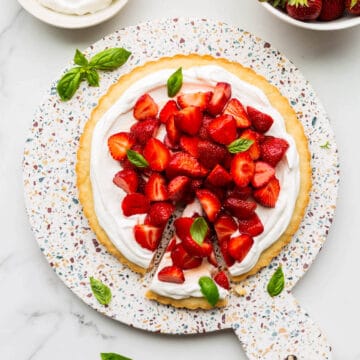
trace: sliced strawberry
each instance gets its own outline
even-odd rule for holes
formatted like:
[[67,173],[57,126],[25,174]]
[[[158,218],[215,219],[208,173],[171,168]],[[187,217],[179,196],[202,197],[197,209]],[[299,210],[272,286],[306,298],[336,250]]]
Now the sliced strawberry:
[[254,237],[261,234],[264,230],[263,224],[262,223],[260,219],[256,213],[254,213],[250,218],[241,220],[238,221],[239,230],[242,234],[246,234],[251,236]]
[[284,139],[271,136],[266,136],[260,145],[261,155],[261,159],[269,164],[274,167],[276,166],[278,162],[282,159],[286,152],[289,146],[288,142]]
[[223,146],[216,144],[206,140],[200,140],[198,144],[198,159],[201,164],[206,167],[206,168],[211,169],[217,164],[222,162],[222,161],[226,156],[228,152]]
[[174,236],[170,241],[168,244],[167,249],[166,247],[166,252],[170,252],[175,248],[176,244],[177,240],[176,242],[176,237]]
[[166,124],[169,118],[172,116],[179,110],[177,105],[176,101],[172,100],[169,100],[164,106],[160,112],[159,114],[159,118],[161,123]]
[[261,187],[267,184],[275,175],[275,170],[272,166],[265,162],[261,161],[257,161],[255,164],[255,173],[253,179],[251,180],[251,184],[256,188]]
[[250,117],[252,124],[256,131],[263,133],[267,132],[269,130],[273,123],[273,119],[270,115],[263,113],[256,109],[250,106],[247,107],[248,116]]
[[205,180],[204,184],[204,188],[211,191],[220,201],[221,203],[226,197],[226,188],[221,186],[215,186],[210,183],[206,180]]
[[215,267],[218,267],[219,265],[214,251],[212,251],[210,255],[207,257],[207,261]]
[[175,231],[177,236],[182,240],[184,240],[187,236],[191,236],[190,233],[190,228],[194,221],[194,218],[186,217],[180,217],[182,218],[177,218],[174,222]]
[[274,208],[276,204],[279,195],[280,189],[280,185],[279,181],[275,176],[268,184],[262,187],[255,190],[254,189],[253,195],[254,199],[261,205],[265,206],[266,207]]
[[234,119],[231,115],[221,115],[216,118],[210,122],[208,126],[208,130],[209,134],[213,141],[225,145],[229,144],[234,141],[237,137],[237,132],[236,123]]
[[[142,176],[139,176],[139,182],[137,192],[140,193],[144,194],[145,192],[145,187],[147,182],[146,181]],[[165,198],[164,200],[166,200]]]
[[214,227],[220,246],[224,241],[229,240],[231,236],[238,228],[237,224],[231,215],[223,214],[218,217],[214,223]]
[[116,173],[113,179],[113,183],[117,186],[124,190],[127,193],[133,193],[137,191],[138,185],[139,184],[138,175],[135,170],[129,169],[125,169]]
[[190,106],[194,106],[199,107],[201,111],[203,111],[207,108],[209,101],[212,96],[212,92],[197,92],[195,93],[188,93],[182,94],[177,97],[177,101],[179,105],[181,108],[185,108]]
[[217,164],[210,173],[207,178],[207,181],[212,185],[221,187],[226,186],[232,181],[232,177],[230,175],[221,165]]
[[188,153],[196,158],[198,157],[198,148],[199,138],[195,137],[191,137],[187,136],[183,135],[185,136],[181,136],[180,141],[180,146],[182,150]]
[[168,282],[172,283],[181,284],[185,282],[185,278],[182,269],[176,266],[167,266],[160,270],[158,274],[158,279],[163,282]]
[[228,245],[228,251],[231,256],[232,257],[239,262],[241,262],[246,256],[250,250],[253,245],[254,241],[252,237],[248,235],[244,234],[243,234],[236,237],[230,238]]
[[177,176],[171,180],[168,185],[168,187],[169,199],[177,202],[184,199],[188,193],[191,181],[189,177],[185,176]]
[[223,113],[226,114],[231,115],[235,119],[237,128],[243,129],[251,126],[251,122],[243,106],[239,100],[235,98],[232,98],[228,103],[225,108]]
[[200,164],[196,158],[184,152],[177,152],[172,156],[167,168],[166,171],[168,178],[172,178],[179,175],[183,175],[188,176],[192,178],[198,178],[205,177],[208,171]]
[[166,146],[172,151],[176,151],[180,150],[179,144],[177,143],[172,143],[169,138],[166,134],[163,141]]
[[204,211],[205,211],[206,215],[210,222],[214,222],[221,208],[221,204],[220,201],[217,196],[210,191],[205,189],[200,189],[196,191],[196,195],[200,202]]
[[211,140],[208,130],[208,127],[210,123],[214,118],[206,115],[204,115],[201,127],[200,128],[198,134],[199,138],[203,139],[204,140]]
[[203,116],[200,108],[196,106],[189,106],[179,111],[174,115],[174,119],[176,127],[183,132],[190,135],[196,135],[201,127],[202,121]]
[[174,265],[179,267],[182,269],[190,269],[195,268],[201,265],[202,261],[202,259],[203,258],[190,255],[185,249],[181,243],[175,246],[171,253],[171,258],[173,262]]
[[134,145],[135,141],[131,134],[126,132],[121,132],[113,135],[108,138],[108,145],[109,151],[114,160],[122,160],[126,158],[127,152],[127,150],[131,148]]
[[155,251],[158,246],[163,232],[163,229],[155,226],[142,224],[139,224],[134,226],[134,235],[135,239],[142,247],[147,249],[151,251]]
[[235,263],[235,259],[230,255],[229,250],[229,243],[230,239],[225,239],[220,245],[220,249],[224,260],[227,266],[230,267]]
[[231,163],[233,156],[230,152],[227,151],[225,156],[222,161],[221,164],[227,171],[230,171],[231,165]]
[[252,192],[252,188],[249,186],[238,188],[240,187],[235,186],[234,188],[230,189],[228,189],[226,193],[226,197],[232,197],[244,200],[246,200],[251,196]]
[[230,172],[234,181],[238,187],[244,187],[248,185],[253,177],[255,172],[255,165],[249,154],[246,152],[240,152],[235,155],[232,160]]
[[261,153],[260,152],[259,139],[260,137],[258,133],[252,130],[248,129],[247,129],[241,134],[241,138],[252,140],[253,140],[253,143],[247,151],[247,152],[254,161],[258,159],[259,159]]
[[140,122],[136,122],[130,129],[131,133],[134,137],[137,143],[142,144],[140,145],[145,145],[150,138],[155,137],[159,127],[159,121],[155,119],[150,118]]
[[168,199],[169,198],[168,189],[167,191],[166,181],[164,177],[157,173],[152,173],[144,187],[144,192],[147,198],[151,201],[163,201]]
[[182,242],[182,244],[185,250],[190,254],[194,256],[201,257],[208,257],[212,253],[213,249],[212,243],[208,240],[204,240],[201,245],[194,241],[192,237],[190,236],[186,236]]
[[169,150],[162,142],[155,138],[151,138],[147,143],[144,149],[143,154],[145,158],[149,163],[150,168],[156,171],[163,171],[167,166],[170,160],[171,155]]
[[154,100],[153,99],[149,94],[144,94],[139,98],[135,104],[133,111],[133,114],[136,120],[144,120],[148,118],[153,118],[157,116],[158,111],[158,107]]
[[126,216],[130,216],[136,214],[140,214],[147,213],[150,207],[150,203],[148,199],[142,194],[138,193],[133,193],[131,194],[127,194],[124,198],[121,205],[123,213]]
[[222,271],[218,273],[214,276],[214,281],[220,286],[227,290],[231,289],[230,288],[230,284],[227,276],[225,272],[223,271]]
[[175,122],[175,118],[174,116],[170,116],[166,124],[166,128],[167,136],[170,142],[175,146],[179,142],[181,134],[180,130],[176,127]]
[[220,83],[217,83],[214,89],[213,94],[209,102],[208,107],[208,112],[213,115],[217,115],[221,113],[231,96],[231,85],[227,83],[223,82],[218,82]]
[[166,224],[173,213],[175,209],[175,206],[170,203],[166,202],[158,202],[151,205],[148,215],[149,215],[151,224],[155,225],[160,227],[165,225]]
[[190,189],[192,193],[193,192],[194,192],[199,189],[203,186],[203,179],[191,179]]
[[226,209],[232,214],[239,219],[247,219],[253,215],[255,211],[257,206],[256,202],[247,200],[244,200],[236,198],[232,198],[230,197],[225,200],[224,204],[224,208]]

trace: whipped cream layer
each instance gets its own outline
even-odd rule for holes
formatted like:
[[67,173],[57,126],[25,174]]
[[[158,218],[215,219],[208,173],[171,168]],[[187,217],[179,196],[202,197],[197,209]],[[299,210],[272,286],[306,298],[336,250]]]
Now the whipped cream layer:
[[56,12],[67,14],[82,15],[90,13],[94,13],[107,7],[111,4],[112,0],[38,0],[40,4]]
[[[167,79],[177,69],[166,69],[154,73],[143,78],[132,85],[126,91],[104,115],[98,122],[93,133],[90,167],[90,175],[92,186],[95,210],[99,223],[113,243],[125,257],[134,263],[145,268],[149,266],[153,255],[151,251],[142,248],[134,239],[132,228],[135,224],[143,222],[144,215],[136,215],[127,218],[122,214],[121,203],[126,193],[112,184],[114,174],[121,169],[120,163],[116,161],[110,156],[107,145],[107,140],[112,134],[122,131],[129,131],[130,127],[136,122],[132,115],[132,110],[138,98],[145,93],[150,93],[161,109],[168,99],[166,85]],[[290,145],[285,157],[277,166],[276,173],[281,185],[280,195],[276,207],[271,210],[258,205],[257,212],[264,225],[265,231],[259,236],[254,238],[254,245],[244,260],[240,263],[236,263],[229,269],[231,274],[235,276],[246,272],[254,266],[262,252],[277,240],[289,224],[298,194],[300,177],[299,168],[299,159],[294,140],[286,131],[284,120],[277,110],[272,107],[265,94],[258,88],[241,80],[237,76],[218,66],[201,66],[183,70],[183,83],[182,92],[209,91],[219,82],[229,82],[232,87],[232,97],[236,97],[246,106],[251,106],[273,117],[274,122],[267,134],[286,139]],[[162,141],[164,136],[164,129],[160,129],[157,137]]]

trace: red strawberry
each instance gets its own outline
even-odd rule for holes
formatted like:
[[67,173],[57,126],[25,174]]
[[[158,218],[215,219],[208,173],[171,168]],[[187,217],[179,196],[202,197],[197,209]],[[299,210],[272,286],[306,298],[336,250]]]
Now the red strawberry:
[[136,122],[130,129],[131,133],[134,137],[136,141],[137,142],[142,145],[145,145],[149,139],[156,136],[157,131],[159,127],[159,121],[155,119],[150,118],[140,122]]
[[204,183],[204,188],[211,191],[221,202],[225,199],[226,193],[226,189],[223,187],[211,185],[206,179]]
[[213,249],[212,243],[208,240],[204,240],[202,244],[201,245],[194,241],[191,236],[186,236],[182,242],[182,244],[185,250],[190,254],[194,256],[201,257],[208,257],[212,253]]
[[227,266],[230,267],[235,263],[235,261],[233,257],[229,254],[229,243],[230,239],[225,239],[220,245],[220,249],[224,260]]
[[282,159],[286,152],[289,146],[288,142],[284,139],[278,138],[271,136],[266,136],[260,145],[261,155],[261,159],[269,164],[274,167],[276,166],[278,162]]
[[256,209],[257,205],[254,201],[244,200],[236,198],[227,198],[224,203],[224,207],[239,219],[247,219],[253,215]]
[[182,269],[190,269],[195,268],[201,265],[202,261],[202,257],[196,257],[189,254],[185,249],[181,243],[175,246],[171,253],[171,258],[172,260],[174,265],[179,267]]
[[231,85],[227,83],[223,82],[218,82],[215,87],[213,94],[209,102],[208,107],[208,112],[212,115],[217,115],[221,113],[231,96]]
[[232,98],[226,106],[223,113],[226,114],[231,115],[235,119],[237,128],[241,128],[241,129],[250,127],[251,126],[251,122],[243,106],[239,100],[235,98]]
[[198,107],[203,111],[207,108],[209,101],[212,96],[212,92],[198,92],[194,93],[190,93],[182,94],[177,97],[177,101],[179,105],[181,108],[185,108],[190,106],[194,106]]
[[253,245],[254,241],[252,237],[248,235],[244,234],[243,234],[236,237],[230,238],[228,245],[228,251],[231,256],[236,260],[240,262],[244,259],[250,250]]
[[160,242],[163,231],[163,229],[155,226],[149,225],[141,224],[139,225],[135,225],[134,228],[134,235],[135,239],[142,247],[152,251],[156,250]]
[[176,151],[180,150],[179,144],[175,144],[171,142],[168,136],[169,135],[165,135],[164,139],[163,141],[166,146],[172,151]]
[[180,145],[181,149],[188,153],[196,158],[198,157],[198,148],[199,138],[195,137],[183,136],[181,136],[180,141]]
[[235,221],[232,216],[225,214],[219,216],[216,220],[214,224],[214,228],[220,245],[225,241],[229,239],[232,234],[238,229],[238,227]]
[[205,189],[200,189],[196,191],[196,195],[200,202],[204,211],[205,211],[206,215],[210,222],[214,222],[221,208],[221,204],[217,196],[210,191]]
[[204,115],[201,127],[200,128],[198,134],[199,138],[200,138],[204,140],[211,140],[208,130],[208,127],[210,123],[213,119],[214,118],[206,115]]
[[212,251],[210,255],[207,257],[207,261],[215,267],[218,267],[219,265],[217,261],[216,256],[214,251]]
[[225,272],[223,271],[222,271],[218,273],[214,276],[214,281],[220,286],[228,290],[230,289],[230,284],[227,276]]
[[124,190],[127,193],[133,193],[137,191],[138,186],[139,182],[137,172],[131,169],[125,169],[116,173],[113,179],[113,183],[117,186]]
[[254,199],[260,204],[266,207],[274,208],[276,204],[279,195],[280,189],[280,185],[279,181],[275,176],[268,184],[262,187],[255,190],[254,189],[253,195]]
[[180,130],[190,135],[196,135],[201,127],[202,121],[203,116],[200,108],[196,106],[189,106],[179,111],[174,115],[174,119],[176,127]]
[[253,160],[257,160],[260,156],[261,152],[260,151],[259,141],[260,139],[259,134],[252,130],[248,129],[247,129],[241,134],[241,138],[252,140],[253,140],[253,143],[247,151],[247,152]]
[[166,146],[162,142],[155,138],[151,138],[147,143],[144,149],[143,154],[145,158],[149,163],[150,168],[156,171],[163,171],[167,166],[169,162],[171,157],[170,152]]
[[255,172],[255,165],[249,154],[245,152],[235,154],[231,163],[231,167],[230,172],[234,181],[238,187],[244,187],[248,185],[253,177]]
[[222,162],[222,161],[226,156],[228,152],[223,146],[216,144],[206,140],[200,140],[198,144],[198,159],[201,164],[206,167],[206,168],[211,169],[217,164]]
[[273,123],[273,119],[270,115],[263,113],[256,109],[248,105],[247,110],[248,116],[250,117],[252,124],[256,131],[263,133],[267,132],[269,130]]
[[250,186],[248,186],[240,188],[236,186],[232,189],[228,189],[226,193],[226,197],[232,197],[244,200],[247,200],[250,196],[252,192],[252,190]]
[[267,184],[275,175],[275,169],[267,163],[261,161],[257,161],[255,164],[255,173],[253,179],[251,180],[251,184],[256,188],[261,187]]
[[166,184],[164,177],[157,173],[153,173],[149,178],[146,184],[145,183],[144,191],[147,198],[151,201],[162,201],[166,200],[170,197],[169,196]]
[[209,123],[208,128],[208,132],[213,141],[225,145],[229,144],[237,138],[237,132],[236,123],[234,119],[231,115],[221,115],[216,118]]
[[192,179],[191,181],[190,188],[192,192],[194,192],[203,186],[203,180],[201,179]]
[[230,175],[221,165],[217,164],[210,173],[207,178],[207,183],[208,181],[211,185],[220,187],[227,186],[232,180],[232,179]]
[[190,233],[190,228],[194,221],[194,218],[184,217],[180,217],[182,218],[177,218],[174,222],[175,231],[177,236],[182,240],[186,238],[187,236],[191,236]]
[[345,8],[345,4],[344,0],[323,0],[322,7],[320,15],[318,19],[324,21],[329,21],[334,20],[339,18],[343,15]]
[[168,244],[167,249],[166,247],[166,252],[170,252],[175,248],[176,244],[176,237],[174,236],[170,241]]
[[186,176],[177,176],[171,180],[168,185],[168,187],[169,199],[177,202],[184,199],[186,196],[188,192],[190,186],[190,182],[191,182],[190,178]]
[[149,94],[144,94],[139,98],[135,104],[133,111],[133,114],[136,120],[144,120],[148,118],[153,118],[157,116],[158,111],[158,107],[154,100],[153,99]]
[[256,213],[254,213],[251,217],[247,219],[238,220],[239,230],[242,234],[246,234],[251,236],[253,237],[261,234],[264,230],[263,224],[262,223],[260,219]]
[[130,216],[136,214],[140,214],[147,213],[150,207],[150,205],[149,201],[143,194],[137,193],[133,193],[131,194],[127,194],[124,198],[121,205],[123,213],[126,216]]
[[318,18],[320,14],[322,6],[322,0],[288,0],[286,6],[286,10],[289,16],[298,20],[304,21],[313,20]]
[[171,204],[167,202],[159,202],[152,204],[149,211],[150,223],[156,226],[164,226],[168,221],[170,217],[173,213],[175,209],[174,205]]
[[166,130],[168,139],[173,146],[177,145],[179,141],[181,134],[178,128],[176,127],[175,122],[175,118],[174,116],[170,116],[166,124]]
[[164,106],[160,112],[159,114],[159,118],[161,123],[166,124],[169,118],[173,115],[179,110],[177,104],[174,100],[169,100]]
[[176,266],[167,266],[160,270],[158,274],[158,279],[163,282],[167,282],[181,284],[185,282],[185,278],[182,269]]
[[360,15],[360,0],[346,0],[345,2],[346,8],[349,13],[353,15]]
[[200,164],[196,158],[184,152],[177,152],[172,156],[167,168],[166,170],[168,178],[172,178],[178,175],[184,175],[193,178],[205,177],[208,171]]
[[109,137],[108,140],[108,145],[109,151],[114,160],[122,160],[126,158],[127,152],[127,150],[131,148],[134,145],[135,141],[131,134],[126,132],[120,132]]

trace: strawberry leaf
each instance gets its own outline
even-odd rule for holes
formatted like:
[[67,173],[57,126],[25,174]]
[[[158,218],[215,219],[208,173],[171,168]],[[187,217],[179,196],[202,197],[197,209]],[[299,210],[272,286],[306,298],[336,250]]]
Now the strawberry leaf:
[[133,150],[129,149],[127,151],[127,155],[128,159],[131,163],[137,167],[142,168],[149,166],[149,164],[145,158],[139,153]]
[[235,154],[240,152],[244,152],[248,150],[254,142],[254,141],[250,139],[240,138],[230,143],[227,147],[229,152]]
[[94,277],[90,277],[90,283],[91,289],[95,297],[101,305],[108,305],[110,302],[112,298],[112,294],[110,288],[104,284],[99,280],[95,279]]
[[213,280],[209,277],[208,276],[204,276],[199,279],[199,285],[202,293],[211,306],[215,306],[219,299],[219,291],[216,285]]
[[208,231],[208,227],[207,223],[203,217],[199,217],[195,219],[190,228],[190,234],[194,241],[200,245],[202,244],[206,236]]
[[285,280],[283,271],[281,266],[278,267],[278,268],[272,276],[267,286],[267,290],[270,296],[273,297],[278,295],[283,291],[285,284]]
[[168,96],[170,97],[174,97],[180,90],[182,86],[183,79],[182,68],[180,67],[179,69],[172,74],[169,78],[167,82],[167,88]]

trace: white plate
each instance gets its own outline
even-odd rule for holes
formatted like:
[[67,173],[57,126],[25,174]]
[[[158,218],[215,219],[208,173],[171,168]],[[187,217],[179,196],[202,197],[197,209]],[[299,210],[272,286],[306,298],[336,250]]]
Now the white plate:
[[128,0],[113,0],[112,4],[108,7],[92,14],[80,15],[69,15],[56,12],[43,6],[36,0],[17,0],[24,9],[35,17],[44,22],[51,25],[62,28],[74,29],[90,27],[106,21],[114,16],[124,7]]
[[346,15],[339,19],[327,22],[314,21],[308,22],[301,21],[294,19],[285,13],[277,9],[270,4],[266,3],[259,3],[271,13],[280,19],[290,24],[303,28],[322,31],[339,30],[353,27],[360,24],[360,16],[354,17],[356,16],[346,16]]

